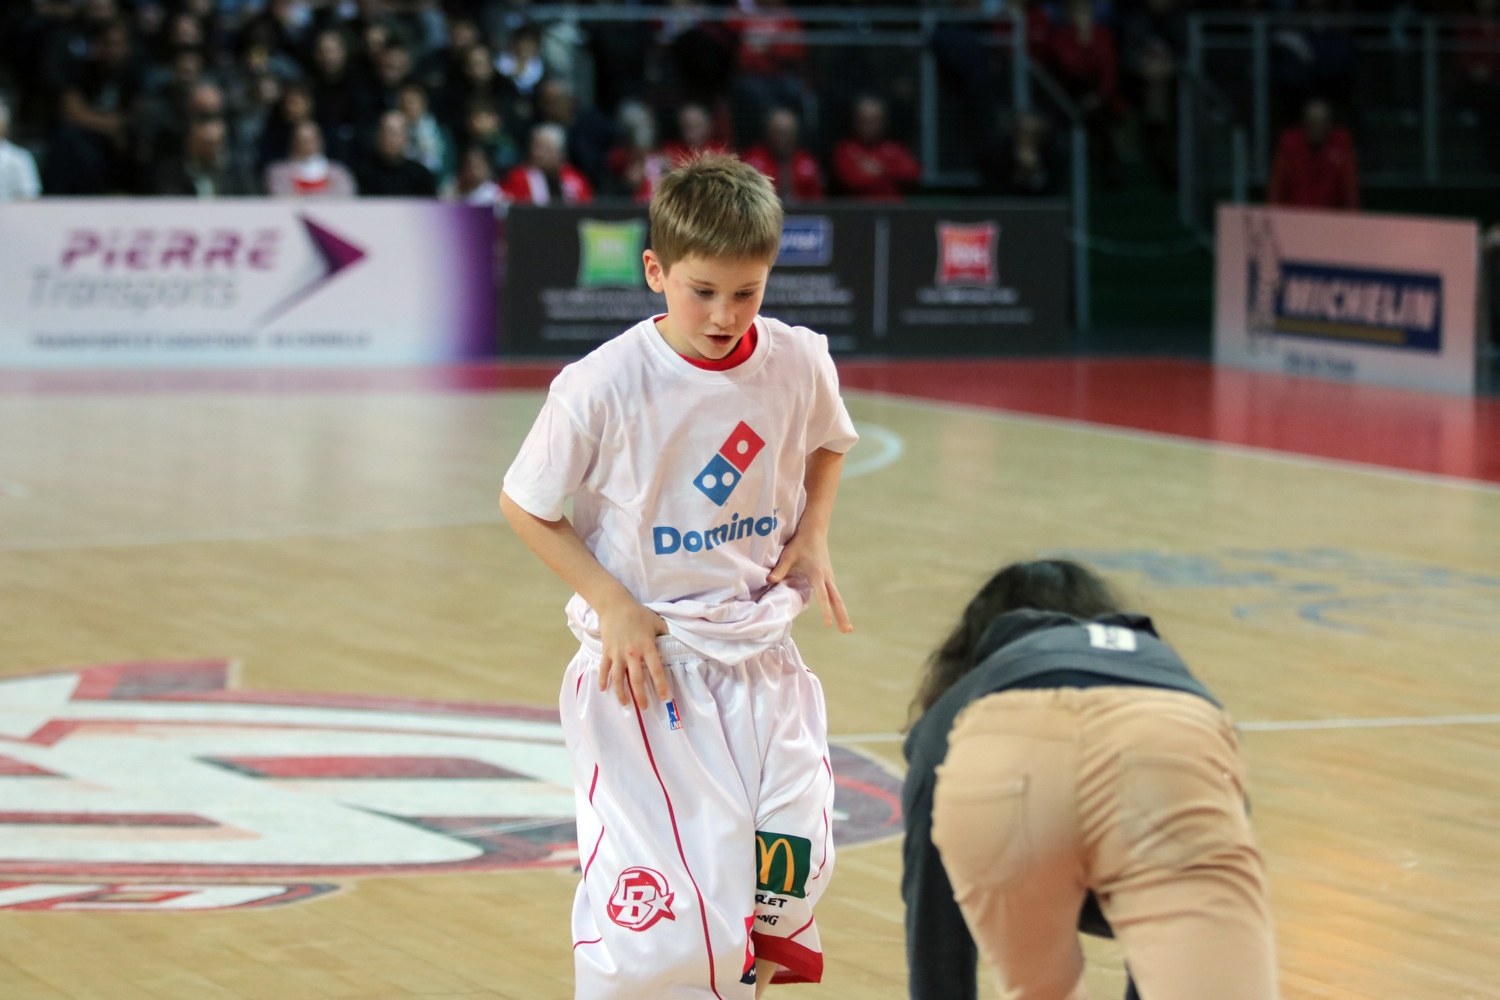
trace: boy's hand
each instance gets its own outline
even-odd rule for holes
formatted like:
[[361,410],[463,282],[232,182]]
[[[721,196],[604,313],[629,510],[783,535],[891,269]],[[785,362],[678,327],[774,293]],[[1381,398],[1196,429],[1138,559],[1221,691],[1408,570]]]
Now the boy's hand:
[[775,585],[794,573],[806,579],[821,609],[825,626],[836,624],[842,633],[851,633],[853,627],[841,596],[836,588],[826,534],[799,529],[783,550],[781,557],[768,578],[768,582]]
[[598,609],[603,650],[599,671],[599,690],[604,691],[613,683],[621,705],[629,705],[633,693],[637,705],[644,710],[648,704],[648,687],[653,688],[661,702],[670,699],[670,691],[656,646],[656,637],[669,633],[663,618],[632,598],[626,597],[616,603]]

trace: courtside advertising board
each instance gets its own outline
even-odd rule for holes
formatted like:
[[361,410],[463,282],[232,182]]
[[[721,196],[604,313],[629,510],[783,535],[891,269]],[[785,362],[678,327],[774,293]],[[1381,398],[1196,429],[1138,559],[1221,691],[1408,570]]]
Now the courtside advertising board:
[[1474,221],[1328,211],[1223,205],[1218,212],[1214,358],[1217,363],[1244,368],[1456,394],[1474,392],[1478,282],[1478,227]]
[[425,200],[49,199],[0,206],[0,366],[34,368],[137,366],[232,367],[433,363],[457,361],[492,354],[494,333],[494,222],[491,210]]
[[[769,278],[761,313],[823,333],[835,353],[898,354],[1001,354],[1057,351],[1069,343],[1069,288],[1068,213],[1062,202],[994,202],[934,206],[803,204],[787,206],[779,256]],[[646,288],[640,257],[650,240],[645,208],[592,206],[570,208],[513,206],[505,222],[509,250],[503,300],[502,354],[573,356],[586,353],[646,317],[666,311],[664,298]]]

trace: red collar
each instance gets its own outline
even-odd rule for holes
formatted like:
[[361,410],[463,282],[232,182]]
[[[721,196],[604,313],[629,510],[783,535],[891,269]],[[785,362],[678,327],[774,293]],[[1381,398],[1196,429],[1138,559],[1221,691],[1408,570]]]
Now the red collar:
[[[735,368],[749,359],[756,349],[758,338],[756,327],[753,322],[729,354],[719,360],[697,359],[678,354],[687,362],[697,368],[710,371],[725,371]],[[657,316],[652,322],[661,318]]]

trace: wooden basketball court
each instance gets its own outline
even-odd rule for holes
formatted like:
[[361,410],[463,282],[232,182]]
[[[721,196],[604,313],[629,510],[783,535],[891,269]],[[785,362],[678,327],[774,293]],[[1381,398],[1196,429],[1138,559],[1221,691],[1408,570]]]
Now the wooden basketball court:
[[[216,868],[194,862],[235,844],[252,854],[258,834],[190,796],[197,768],[272,787],[290,818],[307,795],[332,794],[365,813],[385,813],[470,780],[508,782],[503,768],[431,771],[392,751],[381,774],[349,769],[383,713],[442,720],[446,740],[483,723],[556,754],[542,727],[574,644],[562,620],[566,591],[501,524],[495,504],[502,474],[541,403],[546,368],[294,376],[14,376],[0,386],[0,996],[7,1000],[571,998],[569,911],[576,875],[564,852],[534,836],[504,870],[441,859],[444,827],[424,826],[430,863],[388,858],[336,825],[285,832],[308,857]],[[1408,1000],[1500,997],[1500,412],[1490,401],[1454,401],[1153,362],[993,362],[968,365],[851,365],[844,371],[849,407],[864,434],[841,491],[833,536],[835,563],[857,632],[841,637],[805,615],[796,638],[827,690],[831,731],[846,749],[900,766],[899,737],[919,664],[987,574],[1008,560],[1062,552],[1098,565],[1182,652],[1242,723],[1258,834],[1272,874],[1285,997]],[[819,916],[829,966],[823,986],[777,987],[771,995],[860,999],[905,997],[898,841],[878,838],[844,850]],[[296,731],[318,743],[322,772],[279,770],[253,740]],[[137,781],[170,739],[184,749],[136,805],[92,772]],[[1123,994],[1118,951],[1090,943],[1093,996]],[[527,786],[555,836],[566,778]],[[367,713],[343,738],[311,733],[318,711]],[[240,748],[200,750],[222,736],[231,708]],[[204,712],[171,724],[145,710]]]

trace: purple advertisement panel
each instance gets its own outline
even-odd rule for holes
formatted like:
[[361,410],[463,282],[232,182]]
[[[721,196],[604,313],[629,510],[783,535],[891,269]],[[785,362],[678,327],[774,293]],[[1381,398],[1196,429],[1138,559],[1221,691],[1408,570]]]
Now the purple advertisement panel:
[[224,201],[53,199],[0,206],[0,366],[38,368],[134,366],[237,367],[412,364],[460,361],[494,354],[494,218],[488,209],[423,200],[339,201],[232,199]]

